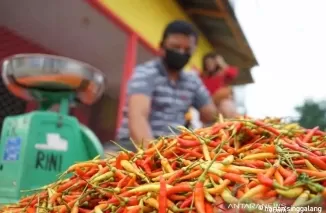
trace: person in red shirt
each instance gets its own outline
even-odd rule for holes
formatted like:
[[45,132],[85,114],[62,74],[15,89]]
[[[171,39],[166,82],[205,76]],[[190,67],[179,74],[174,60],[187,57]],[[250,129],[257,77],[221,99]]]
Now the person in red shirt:
[[220,112],[225,118],[233,118],[239,116],[236,110],[236,106],[234,102],[232,92],[232,88],[228,85],[237,77],[238,73],[238,69],[235,67],[230,65],[226,62],[222,56],[215,53],[209,53],[203,57],[203,72],[201,76],[202,80],[204,84],[207,88]]

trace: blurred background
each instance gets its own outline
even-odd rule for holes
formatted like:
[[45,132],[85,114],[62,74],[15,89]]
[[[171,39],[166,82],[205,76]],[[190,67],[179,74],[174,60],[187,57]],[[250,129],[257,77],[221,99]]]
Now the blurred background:
[[[324,99],[326,99],[322,87],[323,82],[324,56],[326,31],[322,23],[326,18],[324,11],[326,7],[326,1],[322,0],[280,0],[121,0],[86,0],[82,1],[66,0],[0,0],[0,60],[11,55],[21,53],[47,53],[61,55],[87,62],[102,70],[108,77],[106,92],[99,102],[91,106],[80,105],[71,111],[83,123],[90,127],[102,141],[113,139],[121,119],[121,111],[125,96],[126,83],[135,65],[147,61],[156,55],[162,31],[169,22],[176,19],[183,19],[192,22],[201,34],[197,51],[187,66],[187,70],[200,72],[202,68],[201,59],[207,52],[215,50],[225,58],[227,62],[239,68],[241,74],[231,83],[239,113],[255,117],[276,116],[298,121],[307,128],[318,125],[326,129]],[[12,96],[1,83],[0,88],[0,121],[6,116],[36,109],[37,103],[27,103]]]

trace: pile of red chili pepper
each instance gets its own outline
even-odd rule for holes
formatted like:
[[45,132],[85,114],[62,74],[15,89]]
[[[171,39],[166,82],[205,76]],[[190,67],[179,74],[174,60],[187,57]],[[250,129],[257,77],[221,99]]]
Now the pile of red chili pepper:
[[251,202],[262,203],[272,203],[283,199],[292,201],[289,205],[296,206],[310,205],[326,198],[326,133],[317,128],[311,129],[305,129],[295,124],[286,124],[277,119],[255,120],[245,118],[237,120],[223,120],[209,127],[191,131],[185,128],[180,128],[180,134],[175,136],[163,137],[153,142],[144,150],[138,147],[138,152],[134,153],[124,149],[115,156],[107,159],[97,159],[72,165],[61,177],[57,182],[45,187],[37,193],[21,199],[18,204],[4,207],[0,212],[50,212],[95,213],[156,212],[160,213],[175,212],[209,213],[214,212],[237,212],[224,204],[234,204]]

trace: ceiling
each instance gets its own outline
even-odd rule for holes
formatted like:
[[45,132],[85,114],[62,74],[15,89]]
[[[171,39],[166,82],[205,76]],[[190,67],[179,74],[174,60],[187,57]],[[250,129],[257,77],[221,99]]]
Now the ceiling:
[[235,15],[232,7],[228,0],[176,0],[186,13],[193,21],[215,49],[217,53],[223,55],[227,62],[238,67],[241,71],[237,79],[232,83],[236,85],[252,83],[253,81],[250,71],[252,67],[258,64],[254,55],[243,33]]

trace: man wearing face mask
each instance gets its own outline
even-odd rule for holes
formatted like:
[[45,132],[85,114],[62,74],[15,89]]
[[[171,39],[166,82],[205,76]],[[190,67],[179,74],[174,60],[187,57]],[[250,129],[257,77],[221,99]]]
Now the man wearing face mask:
[[183,68],[188,62],[195,50],[198,38],[196,33],[192,26],[188,23],[183,21],[173,21],[165,28],[160,45],[160,58],[149,61],[136,67],[131,78],[128,83],[127,102],[123,114],[123,122],[118,132],[117,141],[124,147],[131,150],[134,150],[129,138],[138,144],[144,143],[146,147],[148,142],[158,137],[172,134],[169,128],[184,125],[185,121],[185,114],[191,105],[200,112],[202,120],[206,122],[212,122],[216,119],[217,113],[216,108],[211,99],[208,91],[197,74],[183,71]]

